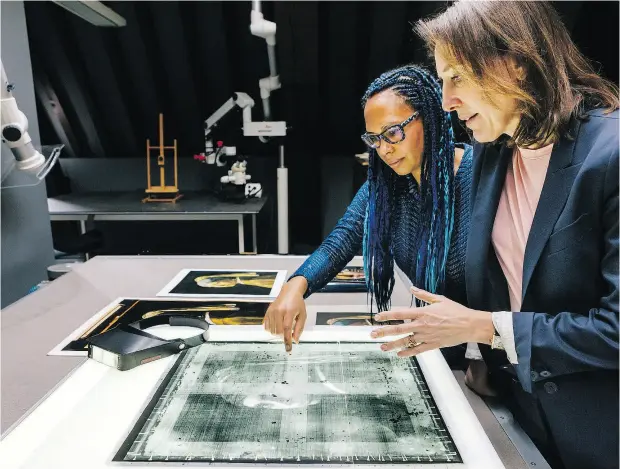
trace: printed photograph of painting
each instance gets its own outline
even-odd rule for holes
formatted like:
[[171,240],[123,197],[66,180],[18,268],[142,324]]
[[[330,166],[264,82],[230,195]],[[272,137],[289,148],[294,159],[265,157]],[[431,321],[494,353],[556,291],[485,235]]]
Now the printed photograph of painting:
[[317,312],[316,319],[316,325],[343,326],[369,326],[374,325],[371,321],[371,313],[337,313]]
[[367,290],[365,275],[363,267],[353,266],[348,266],[338,273],[335,278],[319,291],[324,292],[366,292]]
[[240,343],[210,342],[181,354],[148,403],[113,459],[128,462],[196,462],[226,464],[252,463],[271,464],[357,465],[361,464],[384,465],[424,463],[461,463],[462,459],[435,403],[415,358],[403,359],[381,352],[376,343],[300,343],[292,356],[283,356],[280,343]]
[[276,298],[286,278],[286,271],[244,270],[205,270],[183,269],[156,296],[210,297],[241,297]]
[[371,313],[357,312],[316,312],[316,325],[331,326],[376,326],[398,324],[402,324],[404,321],[389,321],[380,323],[372,320],[371,317]]
[[96,315],[60,343],[48,355],[87,355],[87,346],[86,339],[108,331],[120,325],[126,325],[144,319],[162,314],[186,315],[190,317],[198,317],[214,325],[260,325],[269,306],[270,302],[223,300],[174,300],[152,299],[119,299]]

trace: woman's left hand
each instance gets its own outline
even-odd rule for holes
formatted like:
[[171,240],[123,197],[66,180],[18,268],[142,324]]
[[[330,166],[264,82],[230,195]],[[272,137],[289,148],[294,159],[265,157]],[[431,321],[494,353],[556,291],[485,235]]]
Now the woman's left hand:
[[415,297],[429,304],[420,308],[412,308],[386,311],[376,315],[374,319],[378,321],[401,320],[411,319],[408,323],[383,327],[375,330],[370,334],[374,338],[408,335],[393,341],[382,344],[381,349],[385,351],[400,349],[397,356],[404,357],[413,356],[426,351],[438,348],[452,346],[468,342],[474,342],[490,344],[494,331],[491,313],[470,309],[441,295],[432,294],[412,286],[411,290]]

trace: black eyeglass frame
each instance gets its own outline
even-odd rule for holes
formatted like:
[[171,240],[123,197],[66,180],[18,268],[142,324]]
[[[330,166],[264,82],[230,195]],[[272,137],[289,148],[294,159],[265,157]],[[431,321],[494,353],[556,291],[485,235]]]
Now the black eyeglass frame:
[[[380,146],[380,141],[383,140],[390,144],[396,144],[405,140],[406,134],[404,128],[411,122],[419,116],[420,112],[416,111],[408,118],[401,123],[393,125],[389,127],[384,130],[379,134],[365,132],[361,137],[363,141],[368,147],[376,149]],[[390,131],[395,128],[398,128],[402,137],[399,141],[393,141],[388,138],[384,134]],[[369,138],[377,137],[375,144],[371,144]]]

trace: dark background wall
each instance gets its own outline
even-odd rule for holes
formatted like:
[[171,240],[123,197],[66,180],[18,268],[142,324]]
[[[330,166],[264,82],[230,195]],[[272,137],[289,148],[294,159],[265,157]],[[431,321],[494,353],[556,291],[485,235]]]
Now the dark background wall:
[[[32,287],[47,278],[46,267],[53,262],[52,240],[49,216],[47,208],[45,183],[30,187],[19,187],[4,189],[0,192],[1,233],[1,287],[0,292],[2,308],[22,297]],[[13,93],[22,111],[29,116],[29,133],[35,145],[39,145],[39,132],[37,123],[35,99],[25,23],[23,2],[0,2],[1,56],[8,78],[17,85]],[[2,174],[7,174],[14,160],[10,149],[3,143],[1,148]],[[11,173],[6,180],[8,184],[20,182]]]
[[[25,2],[38,105],[42,140],[45,145],[61,141],[67,144],[64,157],[110,159],[108,178],[113,178],[115,158],[144,158],[144,139],[157,137],[157,113],[164,112],[167,138],[178,138],[181,159],[189,159],[203,149],[203,121],[236,91],[245,91],[255,98],[254,120],[263,118],[257,81],[269,73],[265,41],[249,34],[251,2],[195,2],[126,1],[105,3],[127,19],[126,28],[96,28],[49,2]],[[429,63],[420,43],[411,31],[411,23],[444,7],[446,2],[300,2],[262,2],[263,15],[277,24],[277,62],[282,88],[272,94],[273,119],[286,121],[292,128],[284,142],[289,175],[290,240],[294,253],[318,245],[346,200],[329,209],[323,201],[327,190],[340,182],[339,175],[352,172],[346,161],[364,150],[359,137],[364,128],[359,99],[369,82],[384,70],[409,62]],[[618,83],[618,2],[554,2],[581,50],[600,65],[601,73]],[[277,141],[266,144],[241,136],[239,113],[223,120],[216,138],[237,147],[239,153],[252,156],[259,171],[277,166]],[[124,238],[133,238],[142,230],[159,232],[164,239],[174,239],[176,228],[165,226],[156,229],[135,226],[122,228]],[[263,243],[270,252],[275,252],[275,229]],[[276,193],[271,180],[265,181],[267,192]],[[136,181],[136,189],[144,187],[143,180]],[[332,172],[329,161],[339,161]],[[191,242],[184,245],[191,252]]]

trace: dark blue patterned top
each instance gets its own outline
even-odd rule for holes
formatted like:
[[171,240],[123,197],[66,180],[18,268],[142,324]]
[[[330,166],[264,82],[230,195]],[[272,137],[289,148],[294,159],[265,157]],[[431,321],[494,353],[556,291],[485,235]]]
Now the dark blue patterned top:
[[[365,224],[366,209],[368,202],[368,181],[359,190],[344,215],[330,234],[319,247],[300,267],[291,277],[302,276],[308,280],[308,288],[304,298],[321,289],[339,273],[361,250]],[[455,177],[455,220],[446,269],[446,282],[444,295],[455,301],[466,304],[465,280],[464,276],[466,245],[470,220],[470,194],[472,174],[472,146],[464,145],[465,152]],[[395,192],[395,205],[392,219],[393,227],[393,251],[395,263],[413,282],[415,278],[415,261],[417,254],[414,250],[414,234],[420,220],[420,199],[417,181],[410,175],[398,177]]]

